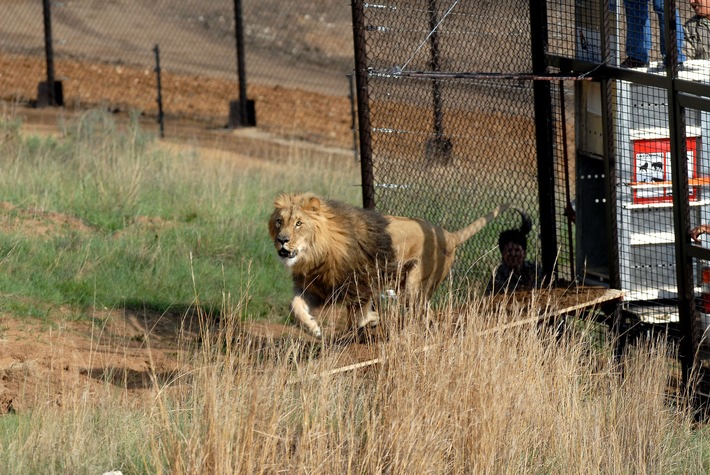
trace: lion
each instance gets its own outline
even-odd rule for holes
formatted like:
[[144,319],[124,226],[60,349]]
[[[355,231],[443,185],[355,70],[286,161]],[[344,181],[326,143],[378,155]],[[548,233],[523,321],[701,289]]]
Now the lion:
[[291,303],[292,312],[298,321],[314,336],[321,337],[322,332],[310,310],[330,301],[343,303],[347,307],[351,322],[357,319],[357,327],[363,327],[376,318],[372,306],[372,282],[391,273],[395,261],[391,238],[386,229],[388,222],[382,214],[374,210],[362,209],[333,200],[328,200],[311,193],[283,194],[277,197],[274,203],[274,210],[269,220],[269,232],[281,260],[291,272],[294,285],[294,297]]
[[275,200],[274,209],[268,221],[269,232],[281,262],[291,271],[294,285],[294,295],[291,305],[293,315],[313,336],[321,338],[322,331],[311,311],[329,302],[344,304],[347,308],[351,325],[357,324],[357,328],[376,325],[379,319],[374,307],[375,287],[395,281],[403,292],[408,303],[427,302],[449,273],[454,261],[456,248],[474,235],[511,205],[504,203],[459,231],[451,232],[421,219],[385,215],[375,210],[360,208],[308,193],[280,194]]

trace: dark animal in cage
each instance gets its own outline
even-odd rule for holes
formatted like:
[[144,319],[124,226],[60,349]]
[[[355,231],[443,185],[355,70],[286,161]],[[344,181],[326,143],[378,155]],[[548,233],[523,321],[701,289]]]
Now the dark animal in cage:
[[653,162],[651,165],[654,171],[659,171],[663,169],[663,163],[661,162]]

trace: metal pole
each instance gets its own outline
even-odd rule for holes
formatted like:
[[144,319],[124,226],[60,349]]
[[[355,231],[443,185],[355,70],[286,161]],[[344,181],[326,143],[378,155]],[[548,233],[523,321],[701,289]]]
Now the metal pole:
[[242,5],[241,0],[234,0],[235,34],[236,41],[237,69],[239,88],[239,104],[238,109],[239,125],[244,126],[248,125],[247,98],[246,65],[245,67],[244,50],[243,21],[242,12]]
[[48,105],[52,106],[56,105],[55,88],[55,77],[53,55],[53,47],[51,27],[51,11],[50,0],[43,0],[43,13],[44,21],[45,43],[46,66],[47,72],[47,97]]
[[[602,116],[603,170],[606,177],[604,184],[604,194],[607,204],[605,211],[609,281],[609,287],[615,289],[621,289],[620,262],[617,197],[617,151],[615,139],[615,133],[616,121],[614,116],[617,111],[615,104],[615,85],[613,80],[607,77],[600,81]],[[597,5],[599,21],[601,62],[608,64],[616,64],[612,47],[612,39],[616,33],[616,9],[611,7],[613,0],[600,0]],[[619,305],[611,315],[611,334],[614,341],[614,354],[616,361],[620,361],[629,336],[626,333],[624,313]]]
[[666,75],[668,106],[668,116],[671,162],[674,230],[675,236],[676,272],[678,295],[679,326],[682,333],[679,350],[682,370],[682,384],[687,388],[695,362],[696,352],[696,344],[694,319],[696,315],[692,265],[692,258],[688,255],[690,220],[689,192],[685,110],[679,103],[675,82],[678,70],[678,58],[676,22],[676,0],[669,0],[665,2],[666,62]]
[[375,208],[374,182],[369,107],[368,73],[367,66],[364,7],[363,0],[351,0],[355,56],[355,67],[358,117],[360,142],[360,162],[363,198],[363,208]]
[[353,149],[355,161],[358,161],[357,127],[356,112],[355,101],[354,78],[354,74],[350,73],[351,74],[347,74],[349,85],[349,97],[351,108],[351,127],[353,142]]
[[162,100],[161,74],[160,61],[159,50],[159,46],[156,44],[154,48],[154,52],[155,56],[156,64],[155,70],[157,79],[157,100],[159,113],[158,114],[158,120],[160,127],[160,137],[164,139],[164,118]]
[[[614,129],[615,122],[614,82],[608,78],[600,82],[602,113],[602,138],[604,154],[605,196],[608,204],[606,208],[607,238],[607,252],[610,262],[609,269],[609,288],[621,289],[620,260],[618,237],[617,195],[617,154]],[[611,39],[615,33],[614,17],[611,6],[612,0],[601,0],[598,5],[600,22],[600,40],[601,60],[609,65],[614,63],[612,50]],[[615,315],[614,327],[618,329],[620,324],[618,311]]]
[[[534,99],[538,184],[539,188],[538,193],[540,220],[540,234],[543,272],[549,279],[554,279],[556,274],[557,244],[554,193],[555,195],[554,176],[555,171],[552,122],[551,93],[550,81],[534,80],[533,85],[533,95]],[[547,15],[544,1],[530,0],[529,5],[531,16],[531,44],[533,73],[537,75],[544,75],[547,70],[545,54],[548,45],[547,38]]]
[[[437,14],[437,4],[436,0],[429,0],[428,11],[429,15],[430,41],[431,58],[430,65],[432,71],[437,72],[440,70],[439,56],[439,47],[437,25],[438,21]],[[443,139],[443,114],[442,109],[441,84],[435,77],[432,81],[433,102],[434,110],[434,127],[436,140],[439,142]]]
[[[560,110],[561,120],[560,120],[562,132],[562,143],[564,166],[566,202],[567,207],[571,207],[571,190],[570,183],[569,160],[567,141],[567,134],[566,113],[565,104],[564,85],[563,81],[559,81]],[[568,216],[567,223],[568,244],[570,255],[570,274],[572,282],[576,280],[575,260],[572,223],[572,218]]]

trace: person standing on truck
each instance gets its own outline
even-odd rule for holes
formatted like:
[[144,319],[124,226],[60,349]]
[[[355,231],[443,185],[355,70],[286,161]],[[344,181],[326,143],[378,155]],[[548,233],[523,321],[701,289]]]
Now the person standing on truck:
[[690,5],[696,14],[685,22],[684,29],[687,48],[687,55],[689,59],[710,59],[710,18],[710,0],[690,0]]
[[[628,57],[621,63],[622,67],[628,68],[647,67],[649,63],[649,53],[651,49],[651,33],[650,14],[647,0],[624,0],[626,20],[626,39],[625,50]],[[665,45],[664,4],[663,0],[652,0],[653,9],[657,16],[659,24],[660,50],[665,64],[666,60],[665,55],[666,49]],[[683,50],[684,38],[684,32],[680,18],[676,9],[678,60],[680,66],[686,60]]]

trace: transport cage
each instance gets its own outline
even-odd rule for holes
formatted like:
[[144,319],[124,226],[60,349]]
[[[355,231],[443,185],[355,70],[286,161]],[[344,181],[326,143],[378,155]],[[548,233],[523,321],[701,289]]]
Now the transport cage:
[[[619,249],[619,268],[622,290],[626,291],[626,301],[656,300],[676,297],[675,237],[673,227],[673,203],[667,107],[664,90],[625,81],[618,81],[615,93],[616,100],[615,134],[617,155],[616,170],[616,206]],[[578,107],[580,113],[578,133],[577,175],[578,239],[577,265],[587,281],[608,282],[608,257],[601,243],[606,241],[605,230],[598,224],[606,221],[603,182],[606,178],[602,167],[600,103],[599,83],[581,83]],[[706,111],[687,115],[686,137],[687,167],[692,225],[710,222],[710,195],[708,191],[710,176],[703,174],[710,166],[708,154],[703,148],[703,137],[707,137],[710,117]],[[682,73],[678,76],[710,78],[710,61]]]
[[[573,49],[561,44],[548,50],[545,56],[549,66],[575,71],[581,81],[575,82],[575,173],[576,181],[575,274],[583,283],[607,285],[624,291],[624,298],[614,315],[612,326],[618,330],[620,347],[639,338],[660,335],[676,342],[683,384],[690,382],[693,373],[698,375],[697,395],[710,399],[710,303],[710,272],[703,270],[710,265],[710,236],[703,237],[701,246],[691,242],[683,230],[710,222],[708,205],[710,201],[710,164],[706,142],[709,130],[710,61],[688,60],[680,67],[666,68],[663,53],[670,60],[678,59],[678,48],[664,49],[655,33],[648,67],[623,68],[628,37],[624,3],[597,0],[585,2],[575,0],[559,7],[545,1],[546,8],[574,15],[574,29],[572,34],[556,26],[555,34],[574,41]],[[674,45],[673,34],[667,30],[665,44]],[[673,5],[666,2],[665,7],[669,16]],[[674,196],[674,191],[684,193],[688,196]],[[687,18],[688,10],[679,17]]]
[[[619,252],[618,263],[621,290],[625,291],[625,305],[640,316],[653,322],[678,322],[678,312],[671,306],[663,306],[658,303],[677,298],[677,276],[673,214],[670,141],[666,90],[626,81],[616,81],[613,94],[616,156],[616,202],[611,205],[616,207]],[[585,82],[578,86],[577,109],[578,113],[577,198],[578,205],[577,266],[584,282],[603,284],[609,280],[608,253],[600,244],[607,236],[604,184],[606,178],[602,164],[601,95],[599,82]],[[710,222],[710,175],[710,158],[702,143],[710,132],[710,114],[703,111],[687,111],[686,128],[687,167],[691,226]],[[710,61],[688,61],[678,75],[679,80],[710,81]],[[656,63],[641,70],[653,74],[665,74],[665,70]],[[700,265],[696,262],[694,272],[700,282]]]

